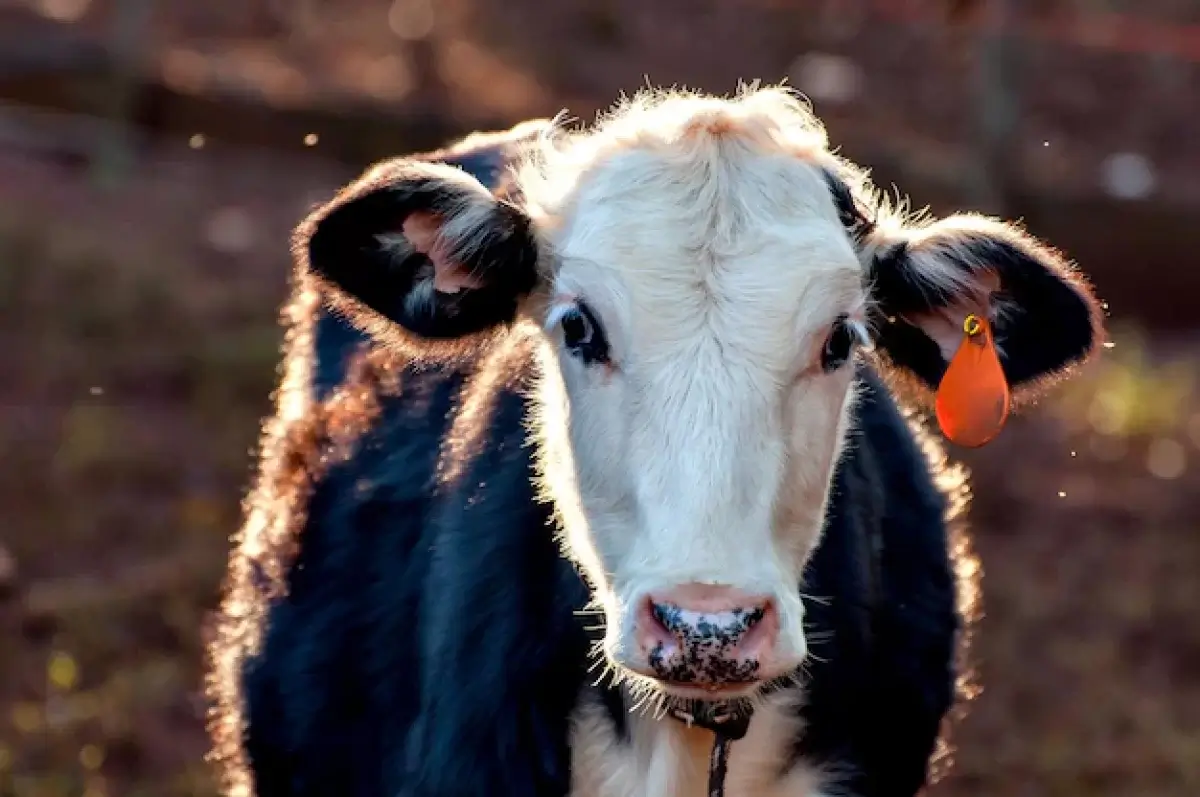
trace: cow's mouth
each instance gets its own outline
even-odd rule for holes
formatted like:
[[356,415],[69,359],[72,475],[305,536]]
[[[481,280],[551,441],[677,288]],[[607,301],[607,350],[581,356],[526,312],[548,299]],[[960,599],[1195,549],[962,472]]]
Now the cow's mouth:
[[719,703],[751,698],[764,686],[761,681],[727,683],[702,684],[664,680],[657,680],[656,686],[669,697],[684,700]]
[[721,713],[749,712],[752,706],[762,698],[779,688],[787,679],[758,679],[728,682],[705,682],[673,680],[619,666],[618,670],[626,674],[628,687],[627,698],[654,713],[668,712],[673,714],[706,713],[714,711]]

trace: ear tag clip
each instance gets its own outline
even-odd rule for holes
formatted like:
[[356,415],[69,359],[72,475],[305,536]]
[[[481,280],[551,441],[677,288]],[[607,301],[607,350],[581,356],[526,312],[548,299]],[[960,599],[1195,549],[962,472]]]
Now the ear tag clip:
[[972,448],[982,447],[996,437],[1003,428],[1010,410],[1010,391],[995,347],[991,329],[987,320],[970,313],[963,321],[964,338],[952,359],[937,390],[935,407],[938,423],[945,437],[957,445]]

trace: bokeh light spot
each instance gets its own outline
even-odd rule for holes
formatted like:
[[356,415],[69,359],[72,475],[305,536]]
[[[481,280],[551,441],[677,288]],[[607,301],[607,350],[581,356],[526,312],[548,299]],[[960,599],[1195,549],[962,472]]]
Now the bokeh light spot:
[[430,0],[395,0],[388,13],[388,25],[397,37],[407,41],[417,41],[427,38],[432,31],[435,23],[433,4]]
[[1103,183],[1109,194],[1117,198],[1131,200],[1144,199],[1152,193],[1156,185],[1156,175],[1152,164],[1144,155],[1133,152],[1111,154],[1105,161],[1102,167]]
[[1185,447],[1176,440],[1165,438],[1155,439],[1150,445],[1147,454],[1147,467],[1151,474],[1157,478],[1165,480],[1171,480],[1179,478],[1185,471],[1187,462]]
[[251,249],[255,240],[255,228],[250,214],[240,207],[230,206],[216,211],[208,220],[205,233],[207,241],[217,251],[226,254],[241,254]]
[[44,726],[43,712],[38,704],[29,702],[23,702],[15,705],[11,710],[11,723],[17,731],[24,734],[36,732]]
[[808,53],[798,58],[789,70],[798,87],[814,99],[832,102],[845,103],[855,98],[861,91],[862,77],[861,70],[855,62],[842,56],[820,53]]
[[92,744],[87,744],[80,749],[79,756],[80,765],[84,768],[88,770],[94,771],[100,768],[104,760],[104,752],[99,746]]
[[79,21],[85,15],[91,4],[91,0],[40,0],[37,4],[38,11],[44,16],[61,23],[71,23]]
[[79,669],[75,659],[65,652],[55,652],[50,659],[48,667],[48,676],[51,684],[58,689],[68,691],[74,688],[78,682],[79,674]]

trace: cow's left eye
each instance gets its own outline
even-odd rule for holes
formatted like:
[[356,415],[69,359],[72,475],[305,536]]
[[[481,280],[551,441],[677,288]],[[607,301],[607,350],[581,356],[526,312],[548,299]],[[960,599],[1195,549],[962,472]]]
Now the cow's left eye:
[[565,312],[560,321],[563,337],[564,345],[569,352],[587,364],[607,362],[609,357],[609,349],[603,330],[589,308],[581,302],[575,305]]
[[843,315],[838,317],[831,328],[822,350],[821,361],[822,369],[827,372],[831,372],[843,366],[852,356],[855,346],[864,342],[861,326],[850,320],[848,316]]

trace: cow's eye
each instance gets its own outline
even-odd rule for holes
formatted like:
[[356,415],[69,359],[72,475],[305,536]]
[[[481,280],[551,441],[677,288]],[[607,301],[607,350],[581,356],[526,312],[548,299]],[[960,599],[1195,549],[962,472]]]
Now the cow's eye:
[[607,362],[609,357],[608,344],[602,329],[591,310],[584,303],[578,303],[566,311],[562,317],[560,323],[563,335],[564,346],[572,355],[577,357],[586,364]]
[[850,320],[848,316],[843,315],[838,317],[832,326],[825,342],[821,357],[821,365],[823,370],[827,372],[835,371],[849,361],[856,346],[868,344],[864,327],[857,322]]

